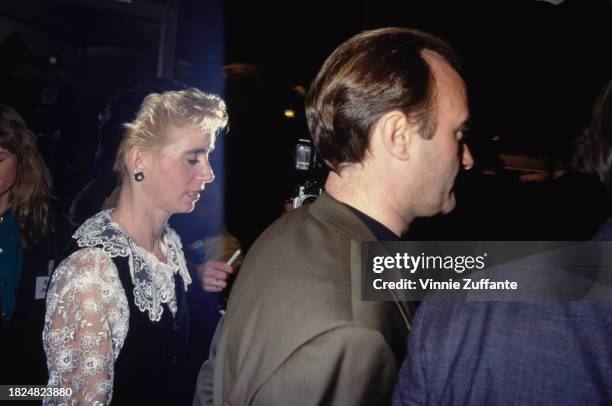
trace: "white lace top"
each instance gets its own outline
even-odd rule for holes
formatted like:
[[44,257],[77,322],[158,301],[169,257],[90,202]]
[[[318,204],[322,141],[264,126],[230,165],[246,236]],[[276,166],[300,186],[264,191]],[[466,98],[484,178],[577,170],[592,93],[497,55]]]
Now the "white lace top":
[[56,269],[50,283],[47,298],[43,340],[49,374],[48,388],[72,388],[73,394],[68,398],[45,398],[44,405],[61,404],[98,405],[109,404],[112,398],[113,368],[128,332],[129,310],[127,298],[116,268],[111,258],[119,256],[128,257],[131,279],[134,285],[134,303],[153,323],[160,320],[164,310],[161,304],[167,304],[174,316],[177,310],[174,276],[176,272],[183,278],[185,289],[191,283],[178,235],[168,226],[163,232],[162,247],[168,263],[160,262],[156,256],[136,245],[122,228],[111,220],[111,210],[106,210],[87,220],[73,235],[80,249],[64,260]]

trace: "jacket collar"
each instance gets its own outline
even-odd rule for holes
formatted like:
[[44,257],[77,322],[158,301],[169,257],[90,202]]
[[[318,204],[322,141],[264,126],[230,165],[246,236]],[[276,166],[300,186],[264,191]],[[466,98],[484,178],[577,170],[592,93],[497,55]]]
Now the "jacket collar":
[[325,192],[324,191],[318,199],[308,207],[313,216],[322,222],[330,225],[339,229],[352,238],[359,241],[377,241],[374,235],[363,221],[348,207]]

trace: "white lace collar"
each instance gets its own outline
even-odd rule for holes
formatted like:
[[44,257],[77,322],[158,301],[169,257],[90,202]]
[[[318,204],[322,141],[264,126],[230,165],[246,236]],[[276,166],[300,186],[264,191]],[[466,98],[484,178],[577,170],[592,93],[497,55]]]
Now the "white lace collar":
[[[111,209],[101,212],[85,221],[77,230],[73,236],[79,247],[92,247],[99,246],[111,257],[129,257],[129,263],[131,279],[134,285],[134,300],[136,305],[142,312],[146,311],[151,321],[159,321],[163,313],[162,304],[176,305],[175,293],[174,274],[177,273],[183,278],[185,291],[192,281],[189,275],[183,253],[180,239],[174,230],[166,226],[163,232],[162,240],[166,247],[167,265],[160,262],[152,253],[149,258],[145,258],[144,252],[148,252],[136,244],[119,225],[111,220]],[[158,272],[161,267],[171,271]],[[166,266],[159,267],[154,261]]]

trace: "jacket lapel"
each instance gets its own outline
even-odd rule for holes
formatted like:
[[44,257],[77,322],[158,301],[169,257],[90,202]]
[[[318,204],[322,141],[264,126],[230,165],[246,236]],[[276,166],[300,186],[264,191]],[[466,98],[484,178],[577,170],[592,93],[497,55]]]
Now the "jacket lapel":
[[[330,195],[324,192],[309,208],[314,217],[325,223],[340,229],[351,238],[351,265],[352,299],[354,308],[361,308],[368,307],[380,310],[384,307],[383,302],[364,302],[361,298],[361,242],[366,241],[376,241],[376,238],[370,230],[349,207],[331,197]],[[410,330],[412,312],[410,311],[406,302],[399,300],[396,295],[393,295],[395,305],[401,316],[406,327],[406,333]],[[377,323],[375,319],[370,321]],[[371,312],[366,312],[363,314],[368,314]],[[374,313],[380,313],[375,310]]]

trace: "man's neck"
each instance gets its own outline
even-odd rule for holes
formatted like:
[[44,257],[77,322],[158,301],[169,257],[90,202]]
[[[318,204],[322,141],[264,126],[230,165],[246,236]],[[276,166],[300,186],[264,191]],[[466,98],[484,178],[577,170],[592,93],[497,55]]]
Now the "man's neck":
[[335,199],[356,209],[382,224],[399,237],[406,232],[412,219],[408,220],[400,215],[400,213],[394,205],[382,186],[382,182],[377,182],[369,178],[366,173],[357,168],[350,168],[352,169],[342,171],[342,177],[334,172],[330,172],[325,185],[326,192]]

